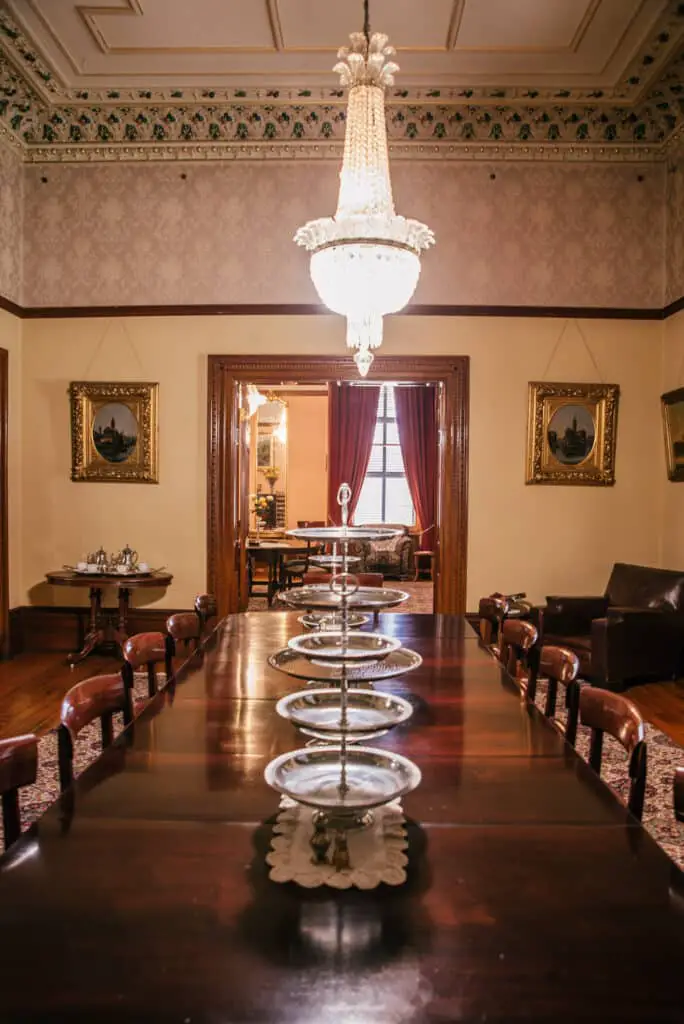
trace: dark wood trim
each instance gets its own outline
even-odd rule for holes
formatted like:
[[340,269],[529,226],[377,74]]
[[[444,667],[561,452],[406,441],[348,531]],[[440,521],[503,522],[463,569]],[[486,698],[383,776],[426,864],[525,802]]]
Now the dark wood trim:
[[20,318],[25,318],[25,312],[24,308],[18,305],[9,299],[0,294],[0,309],[4,310]]
[[[3,299],[0,305],[24,319],[205,316],[227,316],[334,315],[322,304],[207,304],[35,307],[22,307]],[[406,316],[489,317],[661,320],[666,315],[661,308],[568,307],[561,306],[413,304],[396,315]]]
[[663,310],[663,319],[667,319],[684,309],[684,296],[683,296],[665,306]]
[[[10,611],[10,652],[12,656],[26,652],[67,652],[80,649],[88,629],[89,611],[88,607],[60,606],[17,606]],[[167,618],[178,611],[187,611],[191,609],[131,608],[128,620],[130,635],[148,631],[164,631]],[[116,607],[105,609],[115,624],[118,613]]]
[[[237,496],[239,491],[238,390],[242,383],[268,384],[278,380],[305,383],[358,379],[358,371],[351,358],[265,356],[261,357],[208,356],[207,546],[207,590],[216,595],[220,616],[239,609],[239,595],[235,568],[239,538]],[[469,358],[465,356],[447,357],[421,357],[377,355],[368,379],[442,383],[440,414],[439,496],[437,504],[437,579],[435,597],[435,611],[458,614],[466,610],[467,525]]]
[[8,439],[9,409],[9,355],[7,350],[0,348],[0,657],[8,657],[10,648],[9,618],[9,527],[8,456],[9,452]]

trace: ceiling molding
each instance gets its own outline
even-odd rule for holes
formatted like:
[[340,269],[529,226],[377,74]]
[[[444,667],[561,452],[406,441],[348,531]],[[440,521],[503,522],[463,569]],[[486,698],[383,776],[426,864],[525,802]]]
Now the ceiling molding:
[[[153,89],[67,90],[0,3],[0,140],[13,146],[27,162],[58,162],[245,159],[338,159],[346,122],[345,93],[340,89]],[[561,89],[510,87],[392,89],[387,96],[387,128],[392,153],[399,158],[437,159],[662,160],[669,139],[680,136],[684,113],[684,2],[669,3],[647,48],[634,59],[615,90]],[[275,46],[283,43],[276,1],[268,0]],[[456,0],[449,32],[458,30],[458,17],[463,5]],[[129,0],[132,9],[116,9],[130,17],[138,0]],[[86,13],[104,9],[90,6]]]

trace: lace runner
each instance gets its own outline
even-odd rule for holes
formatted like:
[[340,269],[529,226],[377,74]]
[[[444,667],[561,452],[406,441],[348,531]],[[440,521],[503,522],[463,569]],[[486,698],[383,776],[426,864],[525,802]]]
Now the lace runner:
[[292,881],[304,887],[311,888],[326,885],[339,889],[353,888],[370,889],[382,884],[399,885],[405,882],[407,857],[405,853],[407,846],[404,815],[399,800],[375,810],[373,823],[366,828],[346,832],[349,866],[339,869],[331,863],[336,840],[334,832],[328,833],[331,841],[326,859],[321,863],[316,863],[311,841],[314,832],[313,817],[315,810],[283,797],[266,861],[271,867],[269,875],[273,881],[283,883]]

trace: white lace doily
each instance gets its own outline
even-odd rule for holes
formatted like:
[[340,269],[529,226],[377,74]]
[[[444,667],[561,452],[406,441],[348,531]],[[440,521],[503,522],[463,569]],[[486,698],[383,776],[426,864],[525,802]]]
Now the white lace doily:
[[405,820],[399,799],[374,810],[374,822],[365,829],[351,830],[347,834],[350,867],[339,871],[330,863],[317,864],[313,862],[310,841],[314,831],[313,818],[314,810],[283,797],[266,861],[271,867],[269,875],[273,881],[283,883],[291,881],[308,888],[326,885],[339,889],[354,887],[361,889],[376,888],[379,884],[400,885],[406,880],[405,866],[407,862],[405,851],[408,845],[404,826]]

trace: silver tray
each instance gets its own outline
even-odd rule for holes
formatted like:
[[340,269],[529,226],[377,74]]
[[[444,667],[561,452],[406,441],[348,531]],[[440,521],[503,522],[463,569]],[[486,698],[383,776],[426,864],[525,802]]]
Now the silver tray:
[[[281,755],[268,764],[264,773],[266,782],[277,791],[300,803],[342,816],[354,815],[388,803],[415,789],[421,781],[421,772],[413,762],[399,754],[375,748],[354,746],[346,749],[344,766],[341,747],[337,745],[301,749]],[[340,784],[344,771],[347,789],[341,790]]]
[[360,682],[370,682],[393,677],[418,668],[423,663],[420,655],[406,648],[400,648],[380,661],[353,663],[338,661],[327,661],[309,658],[287,647],[269,656],[268,661],[272,667],[296,678],[338,685],[344,677],[350,685]]
[[340,694],[338,690],[324,689],[312,689],[291,694],[281,699],[276,706],[277,713],[312,735],[327,737],[328,739],[341,738],[343,730],[350,740],[360,734],[370,737],[389,729],[408,720],[414,712],[411,704],[401,697],[369,690],[349,689],[347,693],[347,726],[342,730]]
[[[278,592],[279,599],[292,608],[310,610],[336,610],[341,607],[343,598],[342,594],[331,590],[329,584],[313,584]],[[347,607],[356,610],[377,610],[398,605],[408,600],[410,595],[398,589],[362,586],[346,595]]]
[[[315,613],[306,613],[298,618],[298,622],[308,628],[323,631],[337,631],[341,629],[343,624],[342,620],[342,616],[340,612],[331,611],[327,614]],[[357,612],[349,612],[347,616],[347,629],[355,629],[359,628],[368,622],[370,617]]]
[[367,540],[377,540],[390,539],[404,533],[403,528],[394,528],[368,525],[357,527],[353,526],[313,527],[299,528],[287,531],[287,535],[298,539],[311,540],[331,543],[336,542]]
[[310,659],[338,661],[380,661],[401,647],[401,641],[380,633],[363,632],[324,631],[317,633],[309,633],[291,638],[288,642],[289,647]]
[[324,568],[340,567],[341,569],[344,565],[351,566],[361,562],[360,556],[328,555],[320,555],[318,556],[310,556],[309,561],[315,565]]

